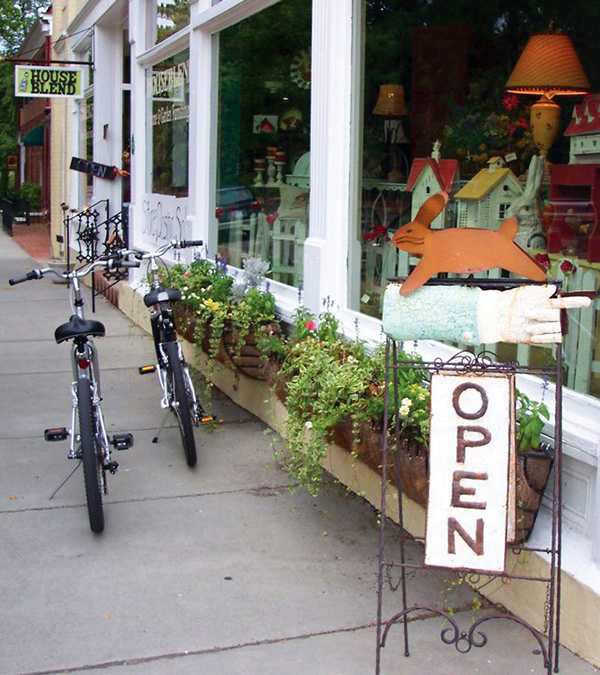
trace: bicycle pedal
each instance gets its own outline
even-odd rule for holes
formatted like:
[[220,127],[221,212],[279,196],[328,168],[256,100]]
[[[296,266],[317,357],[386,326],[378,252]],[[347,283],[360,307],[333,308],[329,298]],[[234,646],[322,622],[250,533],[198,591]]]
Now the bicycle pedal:
[[116,474],[119,464],[115,461],[111,461],[104,465],[104,469],[109,471],[112,474]]
[[216,415],[211,415],[213,416],[205,416],[200,418],[200,423],[203,424],[222,424],[223,420],[218,419]]
[[134,444],[134,439],[132,433],[126,433],[122,434],[114,434],[110,442],[115,448],[117,450],[125,450],[131,448]]
[[146,365],[148,366],[143,366],[139,367],[138,372],[143,375],[156,372],[156,366],[154,365]]
[[45,440],[50,442],[67,440],[69,434],[68,430],[63,427],[61,428],[49,428],[44,431],[44,436]]

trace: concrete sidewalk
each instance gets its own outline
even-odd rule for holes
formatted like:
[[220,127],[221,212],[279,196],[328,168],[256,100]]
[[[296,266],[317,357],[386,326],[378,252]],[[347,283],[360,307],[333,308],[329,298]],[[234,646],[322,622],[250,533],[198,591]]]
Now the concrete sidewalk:
[[[50,499],[75,464],[67,459],[67,442],[50,444],[42,440],[45,427],[70,425],[70,371],[68,346],[54,343],[54,328],[69,318],[67,288],[46,279],[9,288],[8,279],[39,265],[0,230],[0,601],[0,675],[41,675],[95,671],[109,675],[363,675],[374,672],[378,531],[377,514],[370,506],[335,484],[328,484],[317,499],[304,492],[290,494],[288,477],[273,460],[273,435],[267,435],[263,424],[222,396],[213,402],[213,411],[226,421],[216,432],[198,431],[199,461],[194,470],[186,466],[177,428],[165,429],[158,444],[150,443],[162,416],[155,376],[139,376],[137,366],[154,361],[151,339],[113,307],[98,299],[95,318],[106,323],[107,337],[97,342],[102,365],[103,409],[109,432],[133,432],[135,447],[116,456],[121,466],[116,476],[109,476],[109,494],[105,501],[106,530],[99,537],[89,530],[81,469]],[[405,659],[400,627],[392,631],[383,655],[382,673],[428,674],[489,673],[544,673],[545,669],[530,634],[513,621],[486,622],[487,647],[462,654],[440,640],[441,619],[425,619],[410,624],[411,657]],[[426,570],[409,577],[409,604],[451,603],[462,631],[470,627],[472,594],[461,586],[453,587],[450,575]],[[599,672],[562,648],[561,672],[573,675]],[[386,583],[385,615],[400,611],[400,596]],[[486,607],[474,616],[485,617]]]

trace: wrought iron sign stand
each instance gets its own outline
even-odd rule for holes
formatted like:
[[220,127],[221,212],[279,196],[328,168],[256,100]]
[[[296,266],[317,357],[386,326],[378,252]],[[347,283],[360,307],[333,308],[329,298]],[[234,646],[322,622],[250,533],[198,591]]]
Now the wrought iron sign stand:
[[[458,652],[466,653],[486,645],[488,638],[481,628],[484,623],[498,619],[516,622],[530,632],[542,656],[545,672],[550,675],[553,668],[558,672],[559,656],[560,608],[562,464],[562,347],[557,344],[555,365],[545,367],[523,366],[516,362],[500,363],[494,360],[494,355],[484,351],[477,354],[462,352],[447,361],[440,360],[428,361],[398,359],[400,342],[388,336],[386,347],[386,371],[384,429],[382,436],[382,479],[378,577],[376,675],[382,672],[382,652],[396,625],[402,625],[405,657],[409,657],[409,632],[410,620],[423,613],[443,618],[448,623],[439,636],[443,643],[454,646]],[[524,620],[504,614],[486,615],[476,621],[466,630],[460,629],[457,619],[441,608],[409,602],[407,588],[407,574],[420,569],[449,569],[426,564],[424,558],[421,564],[408,564],[405,549],[405,539],[424,542],[424,537],[413,537],[405,533],[402,499],[402,473],[399,452],[393,452],[389,445],[401,448],[399,425],[394,423],[401,405],[399,398],[399,372],[406,369],[428,371],[430,375],[444,373],[469,376],[480,375],[505,375],[530,374],[555,379],[554,479],[552,490],[552,522],[550,540],[546,548],[529,547],[523,543],[505,545],[505,551],[532,551],[549,555],[549,571],[547,576],[537,576],[461,568],[453,570],[466,576],[499,578],[507,584],[512,578],[547,584],[544,623],[545,635]],[[395,553],[388,553],[392,543],[386,541],[386,532],[392,525],[387,522],[386,505],[389,477],[389,461],[394,463],[397,478],[399,519],[399,546],[394,542]],[[400,610],[388,619],[383,617],[384,580],[395,569],[397,573],[401,599]],[[509,282],[505,288],[515,287],[509,280],[497,280]],[[395,434],[387,434],[390,428],[395,428]]]
[[[69,216],[64,216],[63,225],[65,230],[67,257],[67,268],[71,268],[71,231],[73,228],[77,249],[76,261],[83,263],[89,263],[101,256],[111,255],[123,248],[128,248],[128,232],[127,211],[118,212],[109,218],[109,199],[99,201],[82,211]],[[92,274],[92,311],[95,312],[95,299],[123,279],[128,278],[128,271],[122,268],[116,268],[112,270],[105,270],[102,274],[110,284],[101,290],[96,290],[96,276]],[[104,214],[104,220],[100,220],[101,210]],[[104,233],[104,240],[101,245],[101,233]]]

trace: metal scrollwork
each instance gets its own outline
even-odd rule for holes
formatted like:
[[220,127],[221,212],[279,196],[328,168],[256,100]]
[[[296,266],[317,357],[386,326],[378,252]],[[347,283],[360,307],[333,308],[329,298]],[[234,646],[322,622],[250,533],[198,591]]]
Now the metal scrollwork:
[[515,373],[518,369],[519,365],[517,361],[498,362],[495,354],[491,352],[485,351],[475,354],[466,351],[462,351],[453,355],[450,359],[446,360],[440,358],[434,359],[431,364],[434,371],[449,371],[466,374],[484,374],[488,372]]
[[[111,255],[115,253],[119,250],[127,247],[127,234],[123,212],[119,212],[106,221],[106,233],[104,243],[104,250],[103,255]],[[107,280],[118,281],[128,277],[128,270],[121,267],[103,271],[103,275]]]
[[97,210],[88,209],[77,214],[75,218],[76,222],[76,237],[78,249],[77,260],[88,263],[96,259],[98,254],[97,250],[99,238],[98,229],[99,231],[98,218],[99,214]]

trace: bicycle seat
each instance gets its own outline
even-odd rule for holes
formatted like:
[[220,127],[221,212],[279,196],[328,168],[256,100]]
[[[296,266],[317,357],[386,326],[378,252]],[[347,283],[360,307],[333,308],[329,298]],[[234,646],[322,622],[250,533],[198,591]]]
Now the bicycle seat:
[[101,322],[94,320],[84,320],[73,314],[68,322],[59,326],[55,331],[55,338],[58,343],[81,336],[103,337],[105,334],[105,327]]
[[144,296],[144,302],[147,307],[150,307],[159,303],[160,302],[172,302],[181,300],[182,296],[182,290],[170,288],[155,290],[151,291]]

